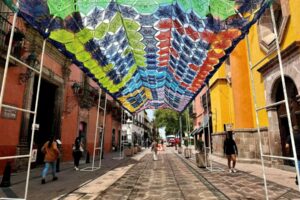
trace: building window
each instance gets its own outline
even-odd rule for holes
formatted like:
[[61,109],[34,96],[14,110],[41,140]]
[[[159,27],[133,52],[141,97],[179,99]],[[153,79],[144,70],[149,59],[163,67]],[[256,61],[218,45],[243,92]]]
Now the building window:
[[[272,22],[271,13],[270,9],[267,9],[258,22],[258,29],[259,41],[261,49],[267,53],[274,50],[276,46],[275,45],[275,34],[273,30],[273,26]],[[289,1],[283,0],[275,0],[273,4],[273,7],[275,19],[278,35],[279,42],[281,42],[285,31],[290,14],[289,7]]]
[[112,147],[115,147],[115,129],[112,129]]
[[0,12],[12,12],[4,3],[3,1],[0,1]]
[[206,94],[204,94],[201,99],[204,111],[205,109],[206,111],[207,105],[207,99],[206,101],[207,97],[206,99]]
[[2,52],[6,52],[7,47],[5,43],[6,42],[6,38],[9,27],[7,26],[9,25],[7,21],[8,21],[10,14],[11,13],[9,9],[4,3],[3,1],[0,1],[0,51],[5,50]]
[[2,82],[3,80],[4,68],[0,66],[0,91],[1,93]]
[[230,61],[230,57],[228,57],[225,61],[225,65],[226,75],[226,79],[228,84],[231,84],[231,72]]

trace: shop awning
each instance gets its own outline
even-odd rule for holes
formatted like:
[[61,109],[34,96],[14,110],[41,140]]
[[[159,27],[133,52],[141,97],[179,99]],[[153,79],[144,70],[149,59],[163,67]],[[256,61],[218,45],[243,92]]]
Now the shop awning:
[[196,135],[202,132],[204,128],[205,129],[207,126],[208,128],[209,121],[209,117],[210,116],[206,115],[205,114],[204,119],[200,126],[192,131],[190,134],[190,135],[194,137]]
[[[196,96],[225,60],[239,42],[269,6],[272,0],[151,0],[78,0],[74,1],[68,0],[19,0],[18,14],[62,52],[115,99],[121,103],[128,111],[133,112],[148,108],[170,108],[182,112],[186,107]],[[10,0],[4,0],[11,8],[15,9]]]

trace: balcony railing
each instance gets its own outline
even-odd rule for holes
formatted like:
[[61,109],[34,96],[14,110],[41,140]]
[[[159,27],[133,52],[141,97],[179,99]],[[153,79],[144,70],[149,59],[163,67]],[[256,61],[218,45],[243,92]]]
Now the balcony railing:
[[[9,20],[13,15],[13,13],[11,12],[0,12],[0,54],[6,54],[8,46],[11,30],[12,25]],[[12,52],[11,54],[17,58],[20,58],[22,53],[23,45],[23,40],[25,36],[18,28],[15,28],[14,36],[12,46]]]
[[75,96],[76,96],[80,107],[83,108],[89,109],[93,107],[96,107],[98,102],[98,98],[99,98],[97,89],[92,87],[86,82],[78,83],[79,82],[74,82],[72,86],[73,91]]

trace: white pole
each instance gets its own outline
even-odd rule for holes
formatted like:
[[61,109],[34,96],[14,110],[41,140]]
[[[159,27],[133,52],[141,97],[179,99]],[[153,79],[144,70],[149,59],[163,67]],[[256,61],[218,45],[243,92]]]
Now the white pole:
[[[10,37],[8,47],[6,58],[4,71],[3,76],[2,84],[0,94],[0,113],[1,113],[3,101],[4,93],[6,82],[7,75],[8,71],[9,61],[10,56],[12,47],[12,44],[14,33],[15,28],[16,24],[17,13],[14,13],[13,21],[11,29]],[[16,6],[19,7],[19,4],[17,0]]]
[[187,140],[187,149],[189,146],[189,123],[188,116],[189,108],[187,107],[186,121],[186,129],[188,137]]
[[211,158],[212,154],[211,142],[210,138],[211,139],[210,127],[209,124],[210,121],[209,116],[210,118],[209,113],[208,98],[208,94],[209,88],[207,84],[206,85],[207,89],[206,94],[206,105],[207,111],[208,123],[207,121],[208,125],[207,123],[208,129],[208,139],[209,145],[208,143],[209,151],[209,159],[211,171],[212,171],[212,159],[211,161],[212,156]]
[[120,144],[119,143],[120,149],[120,159],[123,158],[122,151],[122,142],[123,144],[122,137],[122,128],[124,121],[124,111],[122,107],[121,109],[121,128],[119,137],[121,138],[119,138]]
[[180,133],[179,137],[180,141],[180,147],[181,149],[182,139],[182,116],[181,113],[179,119]]
[[262,168],[264,184],[265,191],[265,195],[267,200],[269,199],[268,193],[267,182],[266,178],[264,161],[261,135],[259,118],[257,108],[258,108],[257,103],[256,92],[255,88],[254,79],[251,68],[252,68],[252,59],[251,55],[250,46],[248,35],[246,37],[247,50],[249,67],[251,82],[252,94],[254,102],[255,109],[256,123],[259,139],[259,143],[260,153]]
[[190,119],[190,107],[188,107],[188,124],[189,130],[188,134],[189,140],[189,145],[191,145],[190,132],[191,132]]
[[94,144],[93,155],[92,166],[92,170],[94,169],[95,159],[96,150],[97,138],[98,134],[100,130],[98,129],[100,128],[99,125],[99,113],[100,109],[101,97],[102,90],[100,89],[98,89],[98,95],[99,97],[98,102],[97,113],[96,118],[95,129]]
[[107,100],[107,95],[105,92],[105,104],[104,108],[103,123],[103,128],[101,138],[101,146],[100,151],[101,149],[100,153],[100,157],[99,166],[101,169],[102,159],[102,155],[104,150],[103,143],[105,131],[106,116]]
[[[204,146],[205,160],[205,167],[207,167],[207,155],[206,150],[207,146],[206,148],[205,132],[205,123],[204,125],[205,121],[204,123],[205,119],[205,110],[204,110],[203,114],[202,117],[203,115],[202,127],[204,139],[203,142]],[[202,102],[202,106],[204,109],[204,102]]]
[[[291,116],[288,99],[286,88],[286,84],[284,76],[283,66],[280,48],[278,37],[277,29],[275,19],[273,7],[273,5],[272,4],[270,8],[273,27],[274,32],[275,36],[275,39],[278,57],[279,64],[281,77],[282,84],[284,97],[285,101],[285,105],[287,114],[289,128],[292,147],[294,158],[295,165],[298,181],[300,181],[299,176],[299,169],[297,155],[295,144],[293,128],[292,127]],[[298,184],[298,189],[300,192],[300,184]]]
[[30,171],[32,156],[33,141],[34,141],[35,128],[37,113],[39,97],[41,81],[42,74],[43,68],[44,58],[46,43],[46,39],[44,39],[42,48],[41,61],[39,73],[39,77],[38,81],[36,97],[35,105],[35,109],[34,112],[35,112],[32,125],[31,141],[30,146],[29,159],[28,164],[26,181],[25,190],[25,199],[27,199],[28,191],[29,179],[30,175]]

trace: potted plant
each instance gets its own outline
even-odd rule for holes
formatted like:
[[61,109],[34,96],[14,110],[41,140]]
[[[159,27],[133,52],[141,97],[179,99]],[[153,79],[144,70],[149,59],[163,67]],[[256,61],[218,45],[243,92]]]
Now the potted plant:
[[178,154],[181,154],[182,153],[181,140],[179,138],[178,145]]
[[137,154],[138,151],[137,144],[134,144],[133,151],[134,154]]
[[142,150],[140,145],[138,145],[137,148],[138,152],[141,152]]
[[205,168],[206,166],[205,157],[204,142],[201,140],[197,140],[196,143],[196,148],[198,152],[196,154],[196,162],[198,167]]
[[184,154],[185,158],[191,158],[191,149],[188,148],[188,139],[186,138],[185,137],[184,144],[186,148],[184,150]]
[[132,156],[133,154],[133,149],[131,147],[131,143],[129,143],[127,148],[123,150],[125,151],[124,152],[125,156]]

